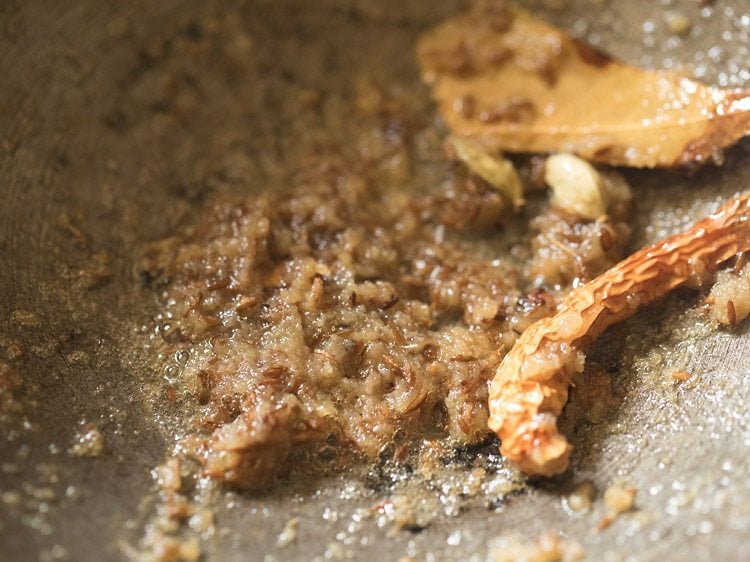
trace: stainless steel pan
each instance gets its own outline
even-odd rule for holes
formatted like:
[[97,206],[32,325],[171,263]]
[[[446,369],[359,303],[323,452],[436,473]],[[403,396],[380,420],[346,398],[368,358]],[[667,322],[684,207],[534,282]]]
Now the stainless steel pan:
[[[102,560],[124,558],[123,545],[137,541],[154,505],[151,469],[163,459],[171,441],[169,408],[154,416],[160,397],[151,392],[165,362],[139,344],[134,330],[155,312],[153,294],[132,274],[141,244],[166,235],[213,190],[241,191],[259,183],[267,166],[294,165],[296,125],[289,110],[307,87],[347,96],[359,71],[377,78],[382,86],[414,89],[431,112],[412,54],[417,34],[458,8],[457,2],[280,1],[55,2],[5,0],[0,7],[0,357],[20,374],[24,384],[15,393],[24,410],[9,414],[0,429],[0,560]],[[478,500],[457,517],[440,517],[422,532],[389,534],[373,517],[358,523],[357,509],[371,507],[381,496],[356,477],[336,476],[310,483],[285,483],[262,497],[219,491],[216,503],[217,533],[203,544],[206,560],[303,560],[350,552],[354,559],[484,560],[488,540],[514,532],[530,540],[545,531],[556,531],[581,543],[589,560],[750,560],[750,389],[750,338],[746,326],[731,334],[696,326],[695,297],[685,292],[609,333],[593,355],[609,368],[624,399],[612,421],[578,433],[572,472],[558,480],[534,483],[490,509]],[[534,8],[612,53],[634,63],[685,67],[705,80],[728,86],[748,86],[750,11],[745,1],[537,2]],[[688,176],[679,172],[629,172],[636,194],[636,245],[662,236],[704,213],[721,198],[750,187],[749,144],[745,141],[728,153],[725,165]],[[565,513],[561,500],[577,482],[590,478],[600,490],[618,476],[637,488],[638,513],[622,517],[607,532],[595,533],[598,512],[576,518]],[[80,458],[67,453],[77,433],[91,422],[105,435],[106,451],[96,458]],[[282,549],[275,545],[278,534],[292,516],[299,519],[297,541]],[[670,31],[668,21],[674,11],[689,17],[694,31],[681,39]],[[667,373],[680,369],[695,374],[689,385],[675,386]],[[262,87],[246,78],[259,67],[267,78]]]

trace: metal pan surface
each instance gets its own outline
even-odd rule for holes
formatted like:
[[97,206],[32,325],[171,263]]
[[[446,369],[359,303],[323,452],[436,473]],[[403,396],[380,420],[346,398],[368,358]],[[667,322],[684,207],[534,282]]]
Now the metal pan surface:
[[[293,165],[300,129],[294,108],[306,90],[317,89],[346,99],[357,77],[375,79],[380,87],[405,89],[422,105],[427,119],[434,111],[414,60],[414,45],[420,33],[461,7],[457,1],[354,1],[253,0],[233,3],[187,0],[71,3],[7,0],[0,7],[0,356],[21,375],[20,408],[0,429],[0,559],[11,560],[122,560],[143,534],[155,505],[152,472],[172,444],[170,413],[155,411],[151,382],[161,376],[162,359],[139,346],[136,329],[155,313],[154,296],[132,273],[142,244],[169,235],[210,193],[273,189],[281,167]],[[590,560],[750,560],[750,395],[750,336],[747,325],[733,332],[710,330],[695,312],[695,295],[679,294],[608,333],[591,355],[611,367],[624,399],[611,421],[576,435],[573,470],[560,479],[531,483],[499,505],[468,501],[458,516],[442,514],[421,531],[391,533],[375,517],[363,516],[383,494],[357,474],[283,483],[262,496],[220,491],[214,501],[216,532],[202,543],[204,560],[327,560],[340,556],[356,560],[490,560],[492,541],[515,534],[528,541],[549,530],[579,543]],[[634,64],[684,68],[703,80],[728,87],[749,87],[750,10],[743,0],[637,2],[539,1],[528,6],[609,52]],[[626,172],[636,194],[634,248],[683,227],[725,198],[750,187],[750,144],[742,142],[728,152],[725,164],[688,175],[677,171]],[[590,479],[600,491],[618,477],[637,489],[637,512],[619,519],[605,532],[596,532],[597,514],[571,516],[562,501],[579,482]],[[93,459],[68,453],[77,435],[91,422],[105,435],[105,452]],[[276,539],[292,517],[298,519],[296,540],[280,548]],[[688,35],[677,36],[668,23],[678,13],[693,25]],[[696,374],[690,384],[676,386],[666,374],[673,369]],[[668,362],[654,369],[656,354]]]

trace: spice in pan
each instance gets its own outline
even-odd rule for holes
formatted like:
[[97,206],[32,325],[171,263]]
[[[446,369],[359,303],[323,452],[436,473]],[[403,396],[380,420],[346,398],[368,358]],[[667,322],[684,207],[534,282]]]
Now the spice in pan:
[[[726,90],[708,86],[678,72],[637,68],[620,62],[567,35],[564,31],[500,1],[474,2],[470,10],[445,21],[423,36],[417,49],[425,81],[431,86],[432,93],[448,126],[456,136],[480,141],[485,149],[513,152],[572,152],[590,161],[637,167],[697,166],[711,161],[722,162],[722,151],[750,132],[750,92]],[[675,33],[684,33],[685,23],[676,20]],[[504,13],[503,26],[496,25],[498,11]],[[471,99],[473,111],[465,112],[466,100]]]
[[497,370],[490,389],[490,426],[501,438],[501,451],[525,472],[547,476],[563,472],[567,467],[571,448],[565,437],[559,433],[556,421],[568,399],[568,390],[573,376],[583,370],[586,348],[609,326],[630,317],[640,308],[662,297],[678,286],[701,280],[735,255],[750,250],[750,194],[744,194],[731,200],[715,213],[695,224],[692,228],[639,251],[590,282],[575,289],[564,299],[555,315],[541,320],[527,329],[504,358]]
[[[303,462],[329,469],[345,466],[354,458],[373,460],[401,456],[417,438],[448,438],[454,446],[478,443],[488,436],[487,384],[498,363],[524,328],[550,313],[574,283],[611,267],[621,256],[630,231],[627,226],[629,190],[604,178],[608,217],[592,221],[551,205],[542,205],[531,226],[514,238],[496,225],[510,224],[503,195],[457,166],[450,182],[424,195],[409,194],[384,182],[376,165],[362,170],[355,163],[334,167],[286,193],[216,201],[199,214],[191,227],[146,249],[142,268],[162,295],[162,312],[155,324],[166,355],[188,358],[165,375],[175,389],[175,400],[196,404],[194,451],[208,475],[238,486],[256,488]],[[538,193],[536,207],[547,194]]]

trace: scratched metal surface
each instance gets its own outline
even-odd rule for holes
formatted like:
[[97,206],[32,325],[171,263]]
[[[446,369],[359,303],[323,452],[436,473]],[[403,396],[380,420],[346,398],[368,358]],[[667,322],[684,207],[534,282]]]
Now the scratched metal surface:
[[[411,52],[419,32],[456,9],[456,2],[321,2],[314,8],[302,1],[252,1],[226,6],[217,1],[58,2],[7,0],[0,9],[0,333],[21,346],[24,357],[12,363],[24,380],[22,420],[2,425],[0,436],[0,558],[8,561],[122,559],[122,542],[136,538],[146,519],[153,482],[148,472],[164,457],[169,433],[140,400],[144,381],[157,375],[155,358],[135,347],[132,328],[153,312],[153,298],[132,276],[136,253],[142,242],[164,236],[213,187],[200,182],[196,164],[223,158],[228,150],[245,155],[250,169],[271,144],[282,157],[290,142],[285,132],[283,92],[305,84],[345,90],[351,68],[368,68],[387,85],[397,84],[426,98]],[[513,532],[529,539],[553,530],[581,543],[589,560],[750,560],[750,391],[746,381],[750,366],[748,326],[733,333],[712,331],[701,323],[694,296],[686,291],[610,332],[591,354],[609,369],[624,400],[610,421],[578,432],[572,470],[559,480],[533,484],[491,511],[477,501],[456,517],[439,517],[422,533],[401,532],[392,537],[372,519],[359,523],[351,517],[377,500],[350,474],[278,488],[261,498],[227,493],[217,499],[217,534],[203,546],[206,560],[304,560],[341,554],[329,544],[338,541],[354,559],[484,560],[491,539]],[[728,86],[748,86],[750,15],[745,1],[716,1],[705,7],[693,2],[578,2],[535,2],[535,8],[611,52],[634,63],[684,67],[706,80]],[[192,116],[182,122],[160,118],[160,82],[148,73],[173,35],[196,33],[186,22],[209,13],[222,13],[236,29],[245,30],[277,93],[277,122],[258,117],[269,106],[259,103],[253,85],[243,81],[243,46],[239,44],[234,66],[216,68],[192,99]],[[750,186],[749,145],[746,141],[729,152],[725,166],[688,177],[676,172],[630,172],[636,192],[636,244],[656,239],[683,226],[725,197]],[[601,500],[593,513],[572,518],[560,501],[576,482],[590,478],[600,491],[616,476],[637,487],[638,515],[625,515],[603,534],[591,531],[601,515]],[[96,423],[106,436],[107,452],[96,459],[74,458],[66,453],[82,421]],[[102,250],[108,252],[114,276],[99,286],[86,288],[81,274]],[[280,550],[274,543],[285,521],[298,517],[298,541]],[[694,24],[689,36],[679,39],[668,31],[670,13],[681,12]],[[675,387],[668,373],[680,369],[695,374],[690,383]],[[85,241],[64,227],[67,221],[79,228]],[[7,347],[0,350],[0,360],[9,361]]]

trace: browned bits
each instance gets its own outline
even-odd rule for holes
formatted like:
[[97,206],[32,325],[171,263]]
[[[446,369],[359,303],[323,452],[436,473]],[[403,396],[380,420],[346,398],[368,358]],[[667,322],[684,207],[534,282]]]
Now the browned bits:
[[234,309],[238,312],[242,312],[248,310],[254,306],[258,303],[258,299],[253,296],[242,296]]
[[683,382],[688,380],[691,378],[691,374],[683,371],[675,371],[671,373],[671,378],[676,381],[679,382]]
[[708,296],[705,301],[709,308],[710,317],[720,325],[732,328],[745,320],[750,313],[750,266],[743,264],[744,260],[740,255],[733,268],[719,272]]
[[605,221],[603,221],[601,229],[599,232],[599,240],[603,250],[606,252],[610,250],[614,245],[614,235],[611,226]]
[[726,302],[727,312],[726,310],[728,320],[728,324],[733,327],[737,324],[737,316],[735,307],[734,303],[731,299]]
[[[414,397],[402,411],[403,414],[408,414],[416,410],[424,403],[427,398],[427,392],[422,392]],[[466,434],[471,434],[472,431],[471,428],[462,428]]]
[[[487,437],[487,385],[500,359],[526,325],[552,312],[573,278],[564,279],[530,311],[520,311],[514,306],[528,285],[544,283],[545,271],[529,280],[522,263],[532,252],[525,232],[498,229],[510,219],[509,205],[495,185],[463,166],[450,167],[447,182],[421,173],[427,155],[438,157],[438,132],[423,126],[423,103],[414,104],[411,96],[381,89],[366,79],[357,83],[352,99],[320,104],[316,111],[338,135],[312,138],[296,155],[292,173],[286,165],[247,179],[248,196],[215,195],[175,236],[153,244],[143,259],[144,276],[159,293],[160,312],[155,333],[168,356],[182,348],[191,356],[172,380],[171,401],[200,403],[186,450],[202,462],[207,474],[232,485],[256,488],[306,460],[317,463],[322,445],[338,467],[355,458],[377,459],[383,446],[398,439],[408,447],[426,434],[447,436],[461,444],[477,443]],[[618,249],[602,257],[595,226],[581,228],[579,219],[546,209],[546,227],[531,229],[551,235],[552,223],[566,222],[564,244],[581,257],[576,268],[594,273],[618,259]],[[490,45],[468,41],[455,52],[470,54],[476,69],[486,66]],[[494,100],[476,98],[476,112]],[[616,225],[626,220],[607,210]]]
[[166,388],[165,392],[165,396],[167,400],[170,404],[173,404],[177,402],[177,395],[176,391],[174,387],[170,385]]
[[502,121],[513,123],[518,123],[533,118],[536,112],[534,104],[528,99],[520,97],[511,97],[479,112],[478,118],[482,123],[494,123]]
[[230,286],[231,280],[227,278],[221,278],[209,283],[206,288],[211,291],[216,291],[220,290],[225,289]]
[[317,308],[320,303],[324,290],[324,285],[323,280],[320,276],[316,276],[313,280],[311,288],[311,292],[310,299],[312,308]]
[[[501,355],[514,338],[509,320],[522,314],[514,308],[521,276],[514,261],[488,251],[488,242],[502,236],[495,227],[499,214],[486,220],[493,228],[464,234],[441,213],[459,217],[461,209],[477,209],[480,223],[488,203],[503,197],[483,181],[470,189],[462,178],[426,193],[413,193],[404,186],[387,182],[375,163],[362,164],[359,156],[341,165],[331,155],[316,158],[310,179],[285,191],[244,198],[222,197],[208,203],[190,227],[148,249],[143,265],[161,295],[162,312],[156,323],[168,355],[185,350],[189,358],[180,368],[164,401],[184,403],[186,397],[199,406],[186,449],[202,463],[207,475],[235,486],[257,488],[302,462],[326,461],[326,470],[344,465],[354,458],[375,459],[396,434],[407,449],[425,434],[441,433],[461,443],[475,443],[487,437],[487,384]],[[233,283],[214,291],[208,286],[224,278]]]
[[196,380],[196,397],[200,405],[201,404],[207,404],[210,398],[213,385],[213,381],[210,373],[205,370],[201,370],[197,373]]
[[289,370],[286,366],[280,365],[276,365],[266,369],[261,373],[261,377],[258,384],[264,386],[268,386],[277,389],[283,388],[285,384],[285,381],[289,374]]
[[501,452],[529,474],[550,475],[562,472],[567,468],[571,445],[558,431],[556,420],[567,400],[569,385],[574,374],[582,371],[584,360],[583,350],[609,326],[633,315],[639,308],[660,298],[676,287],[690,281],[697,271],[710,271],[740,252],[750,250],[750,193],[732,199],[717,212],[698,222],[690,229],[637,252],[592,281],[573,290],[561,304],[557,314],[539,321],[526,330],[500,364],[491,385],[489,404],[490,414],[489,425],[501,438]]

